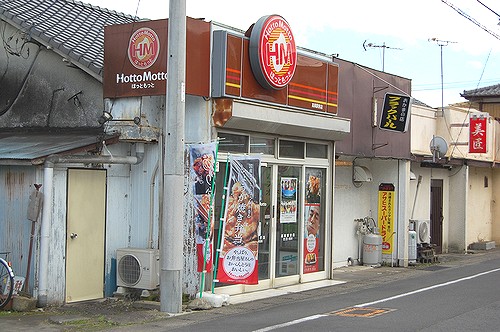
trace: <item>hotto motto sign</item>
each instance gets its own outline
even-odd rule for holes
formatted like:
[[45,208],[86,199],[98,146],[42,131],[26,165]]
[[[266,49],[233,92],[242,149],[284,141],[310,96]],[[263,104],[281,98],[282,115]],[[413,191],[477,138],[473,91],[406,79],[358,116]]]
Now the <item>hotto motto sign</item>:
[[155,31],[147,27],[143,27],[135,31],[130,38],[129,42],[128,51],[128,56],[131,63],[136,68],[141,70],[146,69],[152,66],[158,58],[160,47],[159,39]]
[[256,22],[251,32],[249,48],[250,61],[253,73],[258,82],[266,89],[282,89],[291,81],[295,72],[297,59],[297,51],[294,37],[287,21],[280,16],[276,15],[271,15],[262,17]]

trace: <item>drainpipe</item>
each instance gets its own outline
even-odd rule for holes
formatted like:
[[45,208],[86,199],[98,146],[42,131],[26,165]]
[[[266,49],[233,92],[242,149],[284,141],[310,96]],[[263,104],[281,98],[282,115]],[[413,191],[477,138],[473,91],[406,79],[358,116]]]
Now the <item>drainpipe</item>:
[[38,307],[43,307],[47,306],[48,302],[47,296],[48,292],[47,284],[48,274],[49,246],[50,241],[49,237],[52,218],[53,198],[53,174],[55,163],[61,163],[86,164],[90,163],[117,164],[125,164],[136,165],[142,162],[144,157],[144,143],[136,143],[136,156],[116,156],[106,155],[102,156],[82,155],[69,155],[65,156],[59,155],[51,155],[46,158],[44,164],[44,196],[42,210],[42,217],[40,229],[40,246],[38,292]]

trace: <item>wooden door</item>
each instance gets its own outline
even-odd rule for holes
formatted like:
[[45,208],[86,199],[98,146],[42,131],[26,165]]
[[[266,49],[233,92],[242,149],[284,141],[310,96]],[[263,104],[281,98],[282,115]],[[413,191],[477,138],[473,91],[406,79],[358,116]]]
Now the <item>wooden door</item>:
[[431,217],[430,215],[431,225],[430,233],[431,239],[431,244],[435,245],[435,249],[438,254],[442,252],[442,242],[443,214],[443,180],[436,180],[432,179],[431,182]]

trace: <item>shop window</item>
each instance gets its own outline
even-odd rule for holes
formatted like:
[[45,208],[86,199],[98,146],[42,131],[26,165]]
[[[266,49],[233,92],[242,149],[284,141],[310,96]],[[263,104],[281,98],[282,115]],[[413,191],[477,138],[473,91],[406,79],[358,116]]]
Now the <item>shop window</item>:
[[324,144],[307,143],[306,148],[306,154],[307,158],[316,158],[327,159],[328,157],[328,146]]
[[281,140],[279,142],[279,157],[282,158],[291,158],[304,159],[305,142],[296,141],[282,140]]
[[248,153],[249,147],[248,149],[249,143],[249,137],[244,135],[240,135],[227,133],[218,133],[219,140],[219,151],[223,152],[242,153]]
[[275,140],[271,138],[255,137],[251,137],[250,140],[250,153],[254,153],[268,155],[274,155],[275,153]]

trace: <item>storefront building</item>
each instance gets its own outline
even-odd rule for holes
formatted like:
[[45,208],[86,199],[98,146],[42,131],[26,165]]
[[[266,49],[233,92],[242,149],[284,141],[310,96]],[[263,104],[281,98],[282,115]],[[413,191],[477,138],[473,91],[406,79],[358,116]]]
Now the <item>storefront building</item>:
[[[234,293],[331,278],[332,240],[332,189],[335,143],[350,132],[350,120],[337,116],[338,102],[338,66],[331,58],[297,49],[291,28],[281,16],[271,15],[260,19],[246,35],[239,31],[230,31],[219,25],[187,18],[186,110],[186,145],[202,142],[218,141],[217,183],[215,193],[215,217],[220,213],[226,165],[229,156],[257,155],[261,163],[261,198],[258,225],[258,285],[235,285],[217,284],[218,291]],[[142,100],[139,112],[142,123],[152,123],[156,117],[145,106],[144,100],[165,92],[165,64],[155,59],[164,59],[167,19],[108,27],[106,33],[104,92],[109,111],[115,117],[131,118],[130,109],[137,96]],[[193,213],[187,212],[185,222],[185,243],[193,242]],[[187,285],[196,285],[199,276],[188,272],[185,276],[194,280]],[[121,133],[129,138],[139,136],[132,129]],[[145,52],[140,61],[134,62],[134,53]],[[123,59],[124,47],[129,50],[128,57]],[[191,266],[194,260],[187,258],[185,264]],[[193,206],[194,202],[187,202],[187,206]],[[216,234],[219,227],[216,219]],[[192,266],[185,271],[195,270]]]

